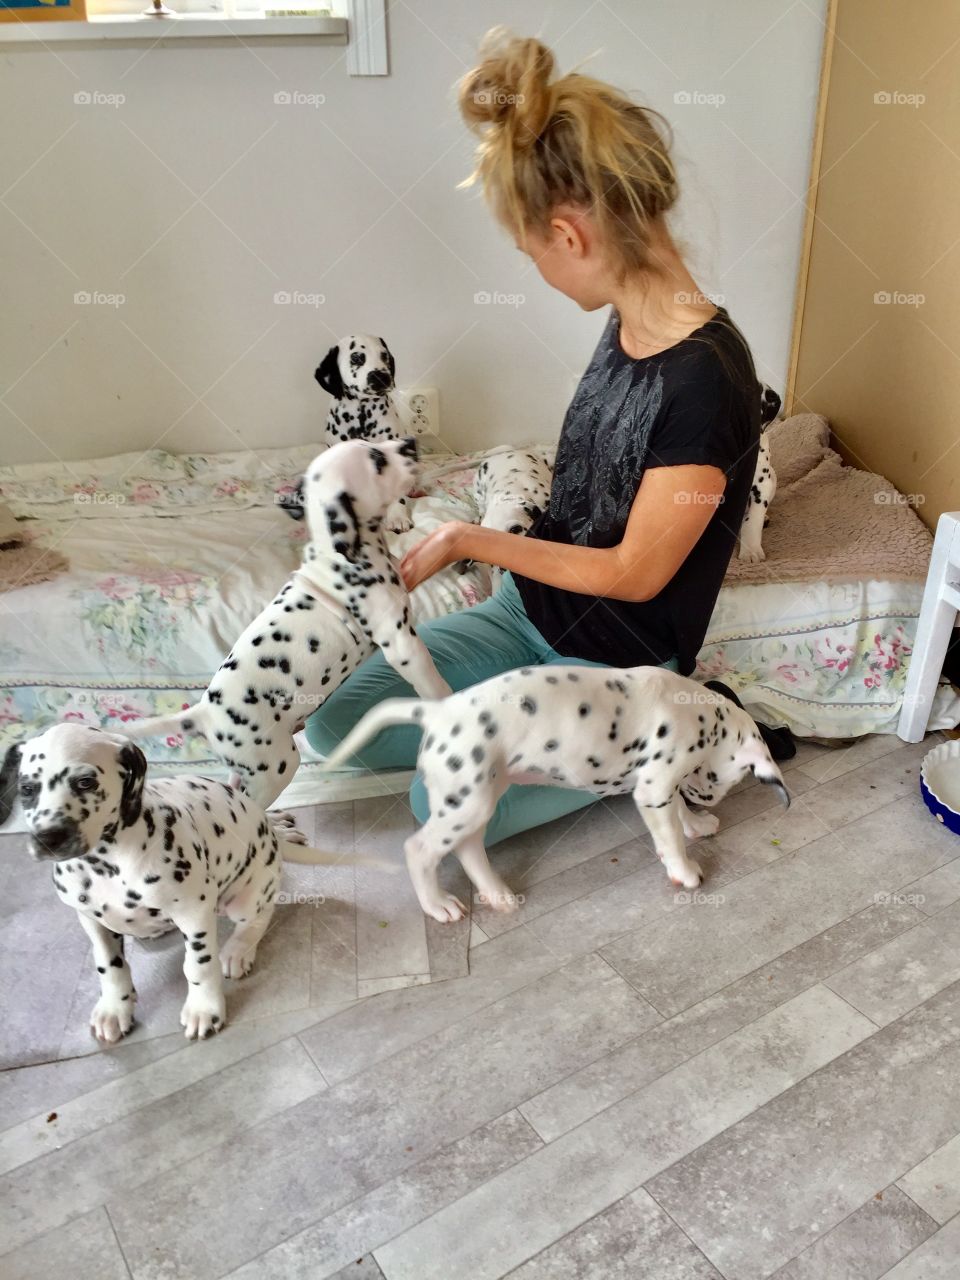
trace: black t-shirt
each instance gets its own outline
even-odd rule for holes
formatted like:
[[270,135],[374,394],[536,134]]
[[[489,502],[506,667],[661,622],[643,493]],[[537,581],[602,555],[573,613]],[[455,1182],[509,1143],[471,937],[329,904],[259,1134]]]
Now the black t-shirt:
[[761,422],[761,390],[747,346],[725,310],[721,307],[707,323],[673,347],[646,358],[631,358],[620,347],[619,317],[613,312],[563,421],[549,505],[525,536],[568,544],[607,548],[621,543],[629,513],[646,468],[694,464],[716,466],[728,477],[723,498],[701,537],[671,581],[649,601],[628,602],[560,589],[514,573],[513,577],[530,621],[558,653],[619,666],[660,665],[675,657],[681,674],[691,674],[737,539],[755,469]]

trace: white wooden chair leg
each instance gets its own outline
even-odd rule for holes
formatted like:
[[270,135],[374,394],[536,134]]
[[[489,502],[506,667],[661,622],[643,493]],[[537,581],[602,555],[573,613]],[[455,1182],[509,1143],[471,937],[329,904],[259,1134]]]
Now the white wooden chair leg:
[[945,513],[939,521],[922,603],[912,655],[909,666],[897,735],[904,741],[915,742],[922,740],[927,728],[938,683],[960,603],[960,589],[956,580],[960,577],[960,513]]

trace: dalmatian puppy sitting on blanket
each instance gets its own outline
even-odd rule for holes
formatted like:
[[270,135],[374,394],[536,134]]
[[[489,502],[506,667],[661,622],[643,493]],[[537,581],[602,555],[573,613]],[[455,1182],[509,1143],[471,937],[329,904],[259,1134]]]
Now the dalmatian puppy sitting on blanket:
[[303,562],[273,600],[240,636],[198,703],[175,714],[126,723],[125,730],[133,738],[174,733],[198,733],[238,776],[241,788],[267,809],[292,779],[301,761],[294,737],[308,715],[378,645],[389,663],[425,698],[441,698],[450,692],[413,625],[410,601],[384,539],[383,517],[389,506],[414,485],[419,471],[415,438],[374,443],[347,440],[321,453],[311,464],[304,479],[304,505],[311,539],[305,546]]
[[[353,860],[284,842],[259,805],[229,786],[196,776],[145,781],[146,761],[139,748],[122,736],[67,722],[8,750],[0,774],[0,823],[7,821],[17,795],[23,806],[33,858],[53,863],[53,882],[61,901],[74,909],[91,943],[102,992],[89,1018],[92,1031],[102,1041],[115,1042],[133,1028],[136,993],[124,950],[124,935],[147,939],[179,928],[185,943],[184,973],[189,988],[180,1018],[187,1039],[206,1038],[226,1025],[222,977],[239,978],[248,974],[272,916],[283,860],[316,865],[336,864]],[[235,927],[224,947],[218,948],[217,915],[229,917]]]
[[387,699],[367,713],[326,762],[332,768],[357,754],[364,743],[390,724],[419,724],[423,734],[417,765],[429,793],[430,817],[423,827],[405,842],[406,861],[418,898],[426,914],[444,923],[462,918],[465,905],[439,887],[437,869],[445,854],[455,852],[482,899],[501,912],[516,909],[516,897],[491,867],[484,846],[484,829],[506,787],[513,783],[535,783],[589,790],[600,796],[631,793],[672,882],[694,889],[701,883],[701,868],[686,854],[685,839],[714,834],[720,824],[716,816],[689,805],[713,806],[749,772],[776,789],[785,805],[790,803],[782,776],[750,715],[720,694],[666,669],[649,667],[619,669],[546,666],[510,671],[430,704],[414,699]]
[[763,383],[761,387],[761,420],[762,432],[754,476],[739,534],[738,558],[750,564],[765,560],[765,554],[762,547],[762,535],[769,507],[776,493],[777,483],[776,473],[772,465],[766,427],[775,419],[781,408],[781,399],[773,389]]
[[[328,447],[349,439],[361,439],[373,442],[404,437],[406,432],[394,403],[395,377],[395,359],[382,338],[363,334],[353,334],[345,337],[329,350],[315,371],[315,379],[333,398],[328,414],[323,444]],[[407,497],[403,495],[391,505],[384,518],[384,527],[393,532],[404,532],[412,528]],[[296,490],[280,499],[280,504],[293,519],[302,521],[304,514],[302,478]]]

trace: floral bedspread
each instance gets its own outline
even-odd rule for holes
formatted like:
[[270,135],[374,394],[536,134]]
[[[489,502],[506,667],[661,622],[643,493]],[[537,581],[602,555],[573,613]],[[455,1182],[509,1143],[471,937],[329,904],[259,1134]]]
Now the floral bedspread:
[[[232,644],[297,566],[306,529],[281,510],[276,499],[292,490],[317,448],[307,447],[211,455],[174,455],[158,450],[77,464],[0,468],[0,494],[18,516],[30,516],[29,535],[63,551],[71,563],[68,575],[0,594],[0,748],[36,733],[56,721],[72,719],[104,727],[121,727],[126,721],[178,709],[196,700]],[[476,520],[469,455],[463,459],[468,469],[443,477],[413,504],[414,531],[388,537],[397,556],[445,519]],[[413,592],[414,615],[421,621],[478,603],[484,593],[479,576],[447,570]],[[202,738],[144,741],[149,760],[164,763],[215,763]]]
[[[157,450],[82,463],[0,468],[0,493],[18,515],[30,516],[30,535],[65,552],[71,571],[49,582],[0,593],[0,749],[65,718],[106,727],[179,708],[195,700],[234,641],[296,566],[305,530],[277,508],[277,497],[291,490],[316,449],[307,446],[254,452],[178,456]],[[895,732],[923,585],[872,581],[835,585],[726,586],[721,593],[698,664],[701,678],[720,677],[738,689],[752,713],[769,723],[787,723],[797,734],[847,738],[871,732]],[[391,539],[398,556],[444,519],[477,519],[472,490],[474,454],[413,504],[414,531]],[[450,569],[413,592],[414,615],[421,621],[473,605],[483,597],[479,577]],[[144,741],[151,761],[174,766],[215,764],[202,738]],[[960,701],[941,689],[932,724],[942,728],[960,721]]]

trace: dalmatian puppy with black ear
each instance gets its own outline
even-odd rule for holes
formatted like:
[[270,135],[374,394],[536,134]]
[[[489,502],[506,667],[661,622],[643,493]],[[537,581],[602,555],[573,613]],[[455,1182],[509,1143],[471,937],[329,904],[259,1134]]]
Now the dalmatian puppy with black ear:
[[313,460],[304,479],[304,506],[310,534],[302,564],[273,600],[240,636],[198,703],[175,714],[126,723],[124,731],[133,737],[197,732],[238,776],[243,789],[266,809],[292,780],[301,760],[294,736],[305,719],[377,645],[389,663],[424,698],[441,698],[451,691],[414,627],[410,601],[383,535],[383,517],[389,506],[414,485],[419,473],[415,437],[372,444],[354,439],[333,446]]
[[765,560],[765,554],[762,547],[762,535],[770,505],[776,493],[777,477],[771,461],[769,443],[765,428],[775,419],[781,408],[781,399],[773,389],[763,384],[761,388],[761,419],[762,431],[757,461],[746,509],[739,532],[738,558],[750,564]]
[[[102,1042],[115,1042],[133,1028],[136,993],[124,950],[124,936],[151,938],[179,928],[185,943],[184,975],[189,988],[180,1018],[187,1039],[206,1038],[226,1025],[222,977],[241,978],[252,968],[258,945],[270,923],[283,860],[315,865],[344,863],[353,860],[285,842],[256,803],[227,785],[194,776],[145,781],[146,763],[142,751],[125,737],[67,722],[8,750],[0,775],[0,824],[6,821],[18,796],[23,806],[33,858],[52,863],[53,883],[62,902],[75,909],[92,946],[102,993],[89,1018],[92,1031]],[[217,915],[227,916],[235,926],[227,943],[218,950]]]
[[666,669],[642,666],[628,669],[590,668],[549,665],[510,671],[430,704],[413,699],[387,699],[370,710],[326,762],[331,769],[355,756],[364,743],[390,724],[419,724],[423,733],[417,765],[428,791],[430,817],[404,845],[408,869],[424,913],[443,923],[461,918],[466,908],[454,895],[442,891],[436,873],[444,855],[455,853],[483,900],[499,911],[514,911],[517,898],[491,867],[484,846],[484,830],[501,796],[511,783],[537,783],[592,791],[599,796],[631,793],[671,881],[692,890],[701,883],[701,869],[686,853],[685,839],[715,834],[718,817],[688,804],[713,806],[749,772],[775,788],[786,806],[790,802],[781,774],[751,716],[719,693]]
[[393,401],[395,386],[395,359],[382,338],[364,334],[351,334],[328,351],[315,372],[316,381],[333,399],[327,418],[325,443],[330,446],[348,439],[382,440],[400,437],[405,433]]
[[[328,446],[350,439],[376,441],[403,437],[405,430],[394,403],[395,379],[395,359],[382,338],[363,334],[353,334],[345,337],[327,353],[315,372],[315,380],[333,399],[327,418],[324,443]],[[384,519],[385,528],[394,532],[405,532],[412,528],[407,497],[402,495],[389,509]],[[280,503],[293,519],[303,519],[302,481],[296,492],[284,498]]]

